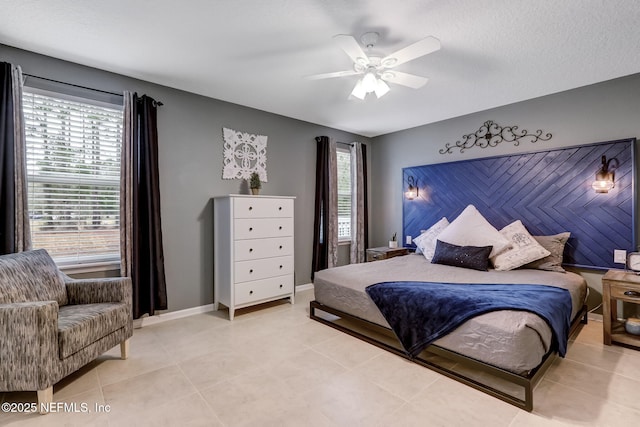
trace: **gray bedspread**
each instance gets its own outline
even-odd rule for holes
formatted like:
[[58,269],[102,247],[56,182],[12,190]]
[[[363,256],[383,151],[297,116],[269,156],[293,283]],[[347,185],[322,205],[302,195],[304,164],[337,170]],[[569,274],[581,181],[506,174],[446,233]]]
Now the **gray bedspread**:
[[[364,264],[354,264],[316,272],[314,283],[315,300],[321,303],[388,328],[389,326],[376,306],[365,292],[366,286],[385,281],[414,281],[464,283],[513,283],[551,285],[566,289],[570,292],[572,301],[572,320],[582,307],[586,292],[586,283],[582,277],[573,273],[561,273],[524,269],[505,272],[490,271],[484,272],[429,263],[422,255],[413,254]],[[448,335],[437,340],[433,344],[519,374],[525,373],[538,366],[551,345],[552,333],[547,323],[537,315],[528,312],[505,310],[484,314],[468,320]]]

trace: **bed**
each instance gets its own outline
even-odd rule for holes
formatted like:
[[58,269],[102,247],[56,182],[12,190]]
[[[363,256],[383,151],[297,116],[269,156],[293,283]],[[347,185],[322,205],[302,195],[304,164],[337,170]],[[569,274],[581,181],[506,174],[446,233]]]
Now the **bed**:
[[[381,282],[401,280],[412,281],[459,283],[501,283],[544,284],[567,289],[571,295],[572,307],[572,332],[582,319],[586,323],[586,306],[587,284],[579,274],[523,269],[505,272],[489,271],[485,272],[429,263],[421,254],[411,254],[382,261],[360,264],[353,264],[317,272],[314,281],[315,300],[310,305],[311,318],[343,331],[454,378],[524,409],[532,411],[532,388],[556,354],[551,351],[552,332],[547,323],[536,314],[520,311],[495,311],[471,318],[449,334],[437,340],[416,358],[410,358],[394,337],[389,325],[365,290],[367,286]],[[489,384],[484,384],[476,378],[480,371],[495,377]],[[476,371],[463,373],[468,367]],[[513,384],[522,387],[513,391]],[[458,364],[455,370],[452,362]]]
[[[371,263],[353,264],[318,272],[314,281],[315,299],[318,303],[334,308],[386,328],[391,328],[365,290],[368,285],[395,280],[433,282],[466,283],[497,283],[546,284],[570,290],[572,303],[572,320],[580,313],[585,301],[587,285],[582,277],[571,272],[564,273],[525,269],[501,272],[494,271],[480,272],[473,270],[430,263],[418,253]],[[518,374],[525,374],[538,367],[551,345],[551,330],[545,321],[535,314],[521,311],[495,311],[472,318],[449,334],[433,343],[439,346]],[[499,344],[500,352],[494,351]]]
[[[505,230],[516,219],[528,229],[530,236],[543,237],[565,232],[572,235],[560,251],[557,265],[605,270],[613,267],[611,254],[615,248],[635,249],[635,138],[538,152],[404,168],[403,173],[403,192],[406,183],[417,183],[419,194],[417,199],[403,199],[403,242],[410,236],[414,239],[444,216],[454,217],[461,215],[474,203],[494,228]],[[587,319],[587,284],[580,274],[562,270],[552,271],[517,266],[509,271],[479,271],[447,265],[434,264],[419,253],[370,263],[349,265],[316,272],[314,280],[315,300],[310,303],[310,317],[462,382],[528,411],[533,410],[533,388],[557,355],[552,329],[544,319],[533,313],[517,310],[494,311],[470,318],[448,334],[439,338],[417,355],[408,352],[367,292],[367,287],[382,282],[398,281],[455,283],[544,285],[567,290],[570,295],[571,309],[569,335],[574,334]],[[590,188],[600,160],[604,155],[617,161],[615,190],[606,195],[597,194]]]

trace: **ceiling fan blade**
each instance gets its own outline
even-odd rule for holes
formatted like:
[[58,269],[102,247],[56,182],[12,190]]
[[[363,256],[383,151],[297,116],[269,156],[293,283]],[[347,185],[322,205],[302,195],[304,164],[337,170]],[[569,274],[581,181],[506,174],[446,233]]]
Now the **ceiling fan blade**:
[[423,86],[428,82],[428,78],[407,73],[400,72],[393,70],[395,71],[386,71],[382,74],[381,78],[388,82],[397,84],[409,87],[415,89],[417,89]]
[[409,61],[436,51],[441,48],[441,43],[437,38],[430,36],[421,40],[395,52],[382,59],[381,63],[384,67],[391,68]]
[[316,80],[332,78],[347,76],[350,76],[360,74],[360,73],[354,70],[345,70],[347,71],[342,71],[327,73],[312,75],[304,77],[309,80]]
[[365,66],[369,64],[369,60],[366,54],[353,36],[340,34],[333,37],[341,49],[352,59],[354,63],[359,64]]

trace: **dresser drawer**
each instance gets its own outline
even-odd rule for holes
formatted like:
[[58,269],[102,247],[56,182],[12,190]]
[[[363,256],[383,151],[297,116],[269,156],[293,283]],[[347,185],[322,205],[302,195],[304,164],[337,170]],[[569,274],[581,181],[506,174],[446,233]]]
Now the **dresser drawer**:
[[277,237],[293,236],[293,218],[262,218],[260,219],[236,219],[234,222],[234,240],[253,239],[257,239]]
[[236,218],[261,218],[284,217],[293,217],[294,206],[293,199],[261,198],[238,198],[234,200],[234,214]]
[[275,297],[292,293],[294,289],[294,278],[293,274],[265,279],[241,283],[235,286],[235,300],[238,305]]
[[286,256],[282,257],[267,258],[261,259],[236,262],[234,266],[235,279],[235,283],[257,280],[277,276],[292,274],[294,271],[294,265],[293,256]]
[[293,255],[293,251],[294,241],[293,237],[284,237],[280,238],[270,238],[250,240],[239,240],[234,243],[234,253],[236,261],[241,261],[257,259],[290,255]]

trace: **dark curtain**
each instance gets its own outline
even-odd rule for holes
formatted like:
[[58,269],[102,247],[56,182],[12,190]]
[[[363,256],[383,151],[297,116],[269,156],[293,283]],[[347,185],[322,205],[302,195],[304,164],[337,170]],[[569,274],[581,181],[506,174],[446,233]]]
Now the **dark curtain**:
[[153,315],[155,310],[167,310],[167,299],[160,211],[160,201],[158,159],[157,104],[155,100],[145,95],[139,98],[133,93],[132,112],[132,126],[133,146],[131,151],[132,191],[132,208],[131,231],[132,254],[130,274],[133,285],[133,316],[136,320],[145,314]]
[[329,215],[327,211],[330,201],[330,179],[329,175],[330,149],[329,138],[326,136],[320,136],[316,138],[317,147],[316,164],[316,175],[315,198],[313,252],[311,280],[313,280],[315,272],[324,269],[328,267],[329,248],[326,237],[326,233],[329,228]]
[[361,147],[362,151],[362,172],[364,187],[363,191],[364,205],[364,213],[363,217],[364,227],[364,247],[365,249],[369,247],[368,224],[368,186],[367,163],[367,146],[363,143]]
[[14,232],[16,228],[15,219],[15,176],[14,111],[12,80],[12,69],[11,64],[1,61],[0,66],[0,255],[16,252]]

